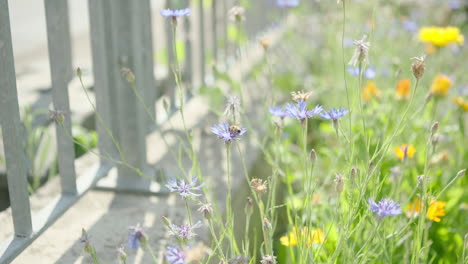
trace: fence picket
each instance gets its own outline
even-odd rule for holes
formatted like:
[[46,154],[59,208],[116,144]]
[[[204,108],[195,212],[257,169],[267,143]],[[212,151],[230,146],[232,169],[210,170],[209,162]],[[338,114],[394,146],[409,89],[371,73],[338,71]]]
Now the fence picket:
[[70,137],[72,136],[71,125],[71,115],[70,111],[68,90],[70,65],[71,60],[69,56],[70,47],[66,47],[69,42],[62,40],[70,38],[68,26],[68,6],[66,1],[58,0],[45,0],[45,7],[48,43],[52,85],[52,98],[54,110],[62,112],[64,116],[64,120],[56,125],[59,171],[61,179],[62,192],[66,194],[76,194],[76,179],[74,162],[75,156],[73,143]]
[[32,232],[32,224],[30,207],[27,186],[27,176],[26,157],[23,134],[21,128],[21,124],[16,86],[16,78],[13,53],[8,5],[8,0],[0,0],[0,85],[0,118],[3,138],[7,172],[8,185],[15,235],[19,237],[28,237]]

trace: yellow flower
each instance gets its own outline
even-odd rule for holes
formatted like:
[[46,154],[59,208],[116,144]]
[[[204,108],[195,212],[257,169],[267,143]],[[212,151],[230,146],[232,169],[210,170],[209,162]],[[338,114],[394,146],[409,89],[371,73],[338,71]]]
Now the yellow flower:
[[407,206],[406,211],[406,216],[410,218],[415,217],[420,213],[421,213],[423,206],[420,200],[418,199],[414,199],[414,201]]
[[401,146],[398,146],[394,148],[394,152],[398,159],[401,160],[402,160],[408,157],[411,158],[413,157],[416,151],[413,145],[402,144]]
[[410,94],[410,90],[411,82],[409,79],[403,79],[398,81],[396,89],[396,95],[397,99],[406,99],[408,98]]
[[464,45],[464,36],[460,33],[460,29],[456,27],[422,27],[419,32],[419,39],[424,42],[431,43],[436,46],[442,47],[447,45],[451,43],[455,43],[460,45]]
[[451,100],[456,104],[462,109],[465,111],[468,111],[468,100],[466,100],[461,97],[456,97]]
[[434,95],[442,96],[446,96],[447,95],[449,90],[452,85],[452,83],[451,79],[447,76],[443,74],[438,74],[435,78],[432,84],[431,89],[431,93]]
[[310,245],[323,243],[324,241],[324,235],[323,230],[319,228],[309,231],[307,227],[303,227],[300,231],[300,233],[299,234],[298,228],[294,227],[294,231],[290,232],[288,236],[282,236],[280,239],[281,244],[285,246],[297,246],[298,244],[298,239],[301,243],[302,242],[306,240],[306,247],[309,247]]
[[375,82],[371,81],[368,81],[362,91],[362,98],[366,101],[368,101],[374,97],[380,98],[380,91],[381,90],[377,89]]
[[433,200],[435,201],[432,201],[428,209],[427,214],[427,218],[431,220],[436,222],[440,222],[441,221],[440,217],[443,216],[445,216],[445,210],[446,202]]

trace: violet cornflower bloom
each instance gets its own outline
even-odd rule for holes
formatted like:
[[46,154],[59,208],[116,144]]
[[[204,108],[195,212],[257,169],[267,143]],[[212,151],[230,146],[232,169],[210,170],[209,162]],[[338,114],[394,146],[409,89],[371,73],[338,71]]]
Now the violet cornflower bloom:
[[300,0],[277,0],[276,3],[277,6],[280,7],[295,7],[299,5],[300,4]]
[[140,224],[138,224],[135,226],[129,227],[129,233],[127,243],[128,241],[128,247],[133,250],[139,249],[138,248],[141,242],[143,242],[143,244],[146,240],[146,236],[143,229]]
[[235,125],[231,125],[231,126],[224,122],[224,123],[214,125],[211,129],[211,132],[218,136],[218,138],[222,139],[224,140],[226,144],[230,143],[234,140],[237,140],[247,131],[246,128]]
[[319,105],[317,105],[314,109],[310,110],[307,109],[307,105],[306,101],[300,100],[302,101],[299,101],[295,104],[287,104],[286,108],[286,112],[289,117],[294,118],[302,122],[307,118],[309,118],[315,115],[319,115],[323,109],[323,107]]
[[195,236],[197,235],[192,230],[198,228],[202,225],[200,221],[198,221],[198,222],[191,226],[187,224],[184,224],[179,226],[174,224],[170,224],[170,233],[175,236],[179,239],[185,241],[189,240]]
[[277,106],[269,108],[269,112],[274,116],[282,118],[286,117],[288,115],[286,110],[282,107]]
[[[363,76],[367,79],[373,79],[376,77],[377,73],[375,67],[371,66],[367,67],[363,74]],[[348,68],[348,72],[353,76],[358,76],[359,74],[359,67],[355,67],[351,65],[349,65]]]
[[187,262],[185,262],[186,255],[184,251],[180,248],[177,246],[168,246],[166,249],[166,258],[169,264],[187,264]]
[[197,185],[198,180],[197,177],[192,177],[191,182],[187,182],[183,179],[179,181],[175,180],[172,180],[165,185],[170,191],[171,192],[178,192],[180,196],[184,198],[185,199],[197,197],[201,196],[201,194],[197,193],[194,192],[196,191],[200,191],[202,186],[203,186],[203,183]]
[[327,119],[336,120],[341,117],[342,117],[348,113],[349,111],[348,109],[342,108],[341,107],[337,109],[333,108],[328,111],[323,111],[320,115],[322,118]]
[[164,9],[160,11],[160,13],[163,17],[170,18],[176,18],[190,15],[190,8],[186,8],[184,9]]
[[377,203],[372,199],[368,199],[369,205],[369,209],[371,210],[381,218],[385,217],[386,216],[395,216],[401,214],[402,211],[399,204],[396,202],[390,199],[386,198],[387,199],[383,199]]

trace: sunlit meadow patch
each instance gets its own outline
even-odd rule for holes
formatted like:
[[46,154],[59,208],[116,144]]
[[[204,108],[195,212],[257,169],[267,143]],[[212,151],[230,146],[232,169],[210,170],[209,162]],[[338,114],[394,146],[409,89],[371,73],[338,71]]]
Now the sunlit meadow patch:
[[[287,7],[296,24],[277,43],[271,38],[261,37],[257,43],[265,58],[254,78],[238,82],[225,76],[232,88],[225,91],[226,107],[213,112],[222,113],[218,122],[205,128],[211,130],[210,136],[223,152],[218,163],[226,175],[217,175],[226,186],[214,186],[221,189],[224,201],[220,203],[212,196],[202,170],[189,131],[185,129],[190,145],[185,147],[193,166],[165,185],[186,207],[186,219],[161,218],[170,236],[162,256],[171,264],[206,263],[259,263],[263,264],[358,263],[467,263],[467,200],[465,168],[468,161],[467,142],[468,98],[458,88],[468,84],[466,62],[468,54],[463,46],[468,20],[457,3],[443,6],[437,1],[366,1],[284,1],[271,3],[275,7]],[[150,239],[139,225],[129,228],[128,249],[142,248],[153,257]],[[237,94],[251,80],[255,87],[267,82],[269,93],[252,105],[243,105],[246,94]],[[252,19],[247,3],[241,0],[226,13],[241,31],[245,22]],[[264,174],[251,173],[245,164],[244,153],[254,147],[261,149]],[[175,19],[190,14],[183,10],[162,10],[163,17]],[[96,254],[87,235],[82,238],[87,253],[93,258]],[[243,180],[245,191],[234,190],[231,181],[235,177]],[[240,161],[241,172],[233,173],[234,154]],[[266,126],[265,135],[256,130],[252,120]],[[250,119],[247,108],[253,108],[256,119]],[[459,51],[457,57],[449,50],[455,45]],[[120,252],[120,263],[125,263],[125,252]],[[418,27],[436,24],[442,27]],[[345,36],[359,36],[354,41]],[[388,34],[400,30],[403,34]],[[183,103],[179,111],[183,118]],[[238,50],[240,43],[232,42]]]

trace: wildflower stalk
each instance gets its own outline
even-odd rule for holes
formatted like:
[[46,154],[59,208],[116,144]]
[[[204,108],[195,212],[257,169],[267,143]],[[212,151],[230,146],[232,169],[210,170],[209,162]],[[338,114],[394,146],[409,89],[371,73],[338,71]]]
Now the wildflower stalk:
[[[218,251],[219,256],[221,259],[226,261],[226,257],[224,256],[223,251],[220,246],[221,246],[221,241],[219,241],[215,231],[212,219],[208,219],[208,223],[211,234],[214,240],[215,240],[216,246],[214,251]],[[208,264],[209,262],[209,258],[207,262]]]
[[227,228],[229,229],[229,233],[231,236],[231,252],[234,252],[234,248],[233,246],[235,239],[232,235],[233,230],[234,226],[234,222],[232,213],[231,188],[232,188],[231,183],[231,171],[230,164],[231,166],[230,149],[231,143],[225,144],[226,148],[226,155],[227,177],[227,185],[228,191],[226,199],[226,216]]
[[154,253],[149,244],[146,240],[147,239],[143,239],[141,243],[142,243],[145,249],[150,255],[152,259],[155,264],[158,264],[159,262],[157,258]]
[[188,203],[188,199],[184,199],[185,201],[186,208],[188,216],[190,226],[192,226],[193,221],[192,220],[191,210],[190,209]]
[[[345,37],[346,25],[346,6],[345,2],[347,1],[342,1],[343,9],[343,18],[342,37],[341,42],[342,56],[343,72],[343,76],[345,87],[347,103],[347,108],[350,110],[351,108],[350,98],[349,94],[347,80],[346,75],[347,69],[346,71],[345,52],[344,41]],[[352,125],[352,111],[349,112],[349,138],[351,139],[353,138]],[[353,147],[354,149],[354,143],[353,145],[352,149]]]

